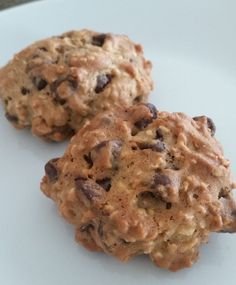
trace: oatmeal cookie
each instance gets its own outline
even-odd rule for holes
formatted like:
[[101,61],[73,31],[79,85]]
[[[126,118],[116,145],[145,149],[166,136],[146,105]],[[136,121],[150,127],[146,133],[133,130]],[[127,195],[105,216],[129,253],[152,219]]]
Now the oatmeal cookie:
[[112,109],[117,106],[130,106],[138,102],[146,102],[153,85],[151,77],[151,62],[144,59],[141,45],[133,43],[127,36],[109,34],[102,34],[87,30],[66,32],[63,35],[46,39],[36,42],[19,53],[4,67],[0,71],[0,96],[4,105],[7,119],[17,128],[29,127],[34,135],[50,140],[61,141],[70,136],[81,127],[83,123],[99,112]]
[[103,251],[125,261],[136,255],[143,254],[148,254],[157,266],[175,271],[185,267],[189,267],[197,260],[200,245],[207,241],[211,232],[236,232],[236,208],[232,192],[235,185],[232,180],[229,161],[224,158],[222,147],[215,138],[215,126],[212,120],[204,116],[191,118],[182,113],[158,112],[153,104],[139,104],[132,107],[98,115],[88,124],[81,129],[72,139],[64,155],[60,158],[50,160],[45,167],[45,175],[41,183],[41,188],[44,193],[55,201],[61,214],[76,228],[76,240],[89,249]]

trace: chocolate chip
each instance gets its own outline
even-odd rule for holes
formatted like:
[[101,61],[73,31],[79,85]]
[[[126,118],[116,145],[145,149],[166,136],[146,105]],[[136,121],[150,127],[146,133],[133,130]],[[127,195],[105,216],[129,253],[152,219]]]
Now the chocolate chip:
[[89,232],[89,231],[94,229],[94,225],[92,224],[85,224],[81,226],[80,229],[81,232]]
[[147,118],[141,118],[140,120],[136,121],[134,125],[139,129],[141,130],[145,128],[151,123],[152,123],[153,120],[157,118],[157,112],[156,108],[153,104],[149,103],[145,104],[144,104],[149,110],[151,114],[151,117]]
[[216,131],[216,127],[212,119],[208,117],[207,120],[208,127],[211,131],[211,134],[213,137]]
[[160,128],[159,127],[156,131],[156,137],[155,138],[161,141],[165,140],[164,139],[162,132]]
[[107,193],[110,189],[111,187],[111,178],[110,178],[107,177],[102,179],[96,180],[97,185],[98,183]]
[[122,145],[122,141],[118,140],[114,139],[116,140],[111,140],[103,141],[95,146],[91,151],[90,154],[91,161],[94,162],[98,159],[98,160],[104,157],[103,162],[107,161],[106,162],[106,166],[109,167],[115,168],[117,165],[117,159],[121,151]]
[[225,188],[221,188],[219,194],[218,195],[218,199],[223,198],[228,198],[230,193],[230,189],[227,187],[223,187]]
[[97,76],[97,81],[95,89],[95,92],[98,93],[102,92],[105,88],[111,81],[112,80],[112,76],[108,74],[102,74]]
[[58,96],[55,98],[53,98],[55,102],[60,104],[61,105],[67,104],[66,103],[67,101],[66,100],[61,98]]
[[141,150],[148,149],[150,149],[157,152],[161,152],[165,150],[165,144],[161,141],[158,140],[155,144],[145,143],[139,143],[138,145]]
[[162,141],[158,140],[154,145],[152,149],[158,152],[161,152],[165,150],[165,145]]
[[89,168],[92,168],[93,164],[92,158],[91,157],[91,153],[89,152],[88,154],[84,154],[83,157],[84,159],[87,163]]
[[157,111],[156,107],[152,104],[150,103],[146,103],[148,104],[145,104],[148,108],[150,112],[152,115],[152,119],[156,119],[157,117]]
[[26,94],[30,93],[30,90],[24,87],[22,87],[21,90],[22,95],[26,95]]
[[76,189],[81,191],[85,196],[90,201],[94,199],[99,198],[102,196],[103,192],[102,188],[97,184],[91,180],[87,180],[83,178],[79,177],[78,176],[75,180],[75,183]]
[[104,147],[108,147],[109,145],[110,144],[111,144],[112,152],[113,157],[116,158],[117,158],[120,152],[122,145],[122,141],[118,140],[106,140],[108,141],[103,141],[95,146],[93,149],[93,150],[98,151]]
[[165,201],[162,197],[160,193],[148,191],[144,191],[144,192],[139,193],[137,197],[138,197],[138,206],[144,208],[149,208],[152,204],[153,206],[153,199],[155,202],[159,202],[163,203],[163,206],[166,206],[166,202]]
[[14,115],[12,115],[8,113],[6,113],[5,116],[7,119],[9,121],[13,123],[17,123],[18,121],[18,117]]
[[[207,119],[207,123],[209,130],[210,128],[211,134],[213,137],[216,131],[216,127],[212,119],[208,117],[206,117]],[[206,116],[197,116],[192,118],[194,119],[192,120],[198,121],[198,120],[203,118]]]
[[33,82],[39,91],[45,88],[47,85],[48,84],[47,81],[39,77],[34,77],[33,80]]
[[172,205],[172,203],[168,202],[166,204],[166,209],[171,209]]
[[119,156],[122,146],[122,141],[120,140],[112,140],[111,142],[110,140],[112,147],[111,145],[112,149],[112,153],[113,159],[117,159],[118,155]]
[[102,34],[94,36],[92,38],[92,45],[93,45],[97,46],[102,47],[104,43],[106,38],[106,34]]
[[45,168],[45,172],[51,183],[52,182],[53,182],[57,180],[58,178],[58,171],[54,164],[59,158],[55,158],[50,160],[46,163]]
[[141,130],[147,127],[147,125],[149,125],[152,121],[153,120],[143,118],[143,119],[138,120],[140,121],[135,122],[135,124],[134,124],[137,128]]
[[161,186],[166,186],[171,184],[171,182],[170,178],[166,175],[162,173],[159,172],[155,174],[154,179],[154,186],[158,186],[163,185]]

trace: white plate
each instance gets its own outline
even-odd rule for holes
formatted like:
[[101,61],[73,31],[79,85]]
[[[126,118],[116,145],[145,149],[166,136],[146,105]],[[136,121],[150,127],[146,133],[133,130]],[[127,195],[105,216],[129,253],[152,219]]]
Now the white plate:
[[[13,54],[32,42],[45,37],[58,34],[71,29],[89,28],[104,32],[108,31],[127,34],[134,40],[143,44],[146,56],[153,60],[156,88],[150,100],[160,108],[171,111],[183,111],[191,115],[205,114],[213,118],[217,126],[217,136],[224,146],[226,155],[232,162],[234,175],[236,172],[236,141],[235,130],[236,114],[235,110],[236,100],[236,19],[235,15],[236,5],[235,0],[203,0],[193,1],[187,0],[159,1],[155,0],[115,1],[110,0],[56,1],[51,0],[39,2],[0,12],[0,65],[5,64]],[[43,173],[43,166],[48,159],[61,154],[67,144],[47,144],[31,136],[28,131],[15,131],[4,118],[3,110],[0,109],[1,122],[0,127],[0,176],[0,285],[46,285],[95,284],[110,285],[169,284],[193,285],[211,283],[215,285],[223,284],[236,285],[236,235],[212,235],[209,244],[202,246],[199,261],[192,268],[173,273],[156,268],[146,257],[138,257],[126,264],[122,264],[113,258],[102,254],[89,252],[74,242],[74,229],[58,216],[55,205],[41,194],[38,186]]]

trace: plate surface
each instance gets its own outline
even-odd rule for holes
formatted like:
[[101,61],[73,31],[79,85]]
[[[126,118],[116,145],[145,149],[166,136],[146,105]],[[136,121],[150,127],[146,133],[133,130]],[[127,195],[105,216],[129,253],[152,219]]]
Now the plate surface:
[[[134,40],[143,44],[146,56],[152,60],[154,66],[153,73],[156,85],[150,100],[160,109],[171,111],[182,111],[192,115],[206,114],[214,119],[217,127],[216,137],[222,142],[226,155],[232,162],[233,173],[236,178],[236,139],[235,132],[236,114],[235,110],[236,100],[236,39],[235,35],[236,25],[236,2],[232,0],[200,0],[196,1],[182,0],[150,1],[118,1],[100,0],[72,1],[53,0],[34,3],[0,12],[0,66],[4,64],[19,50],[36,40],[73,29],[88,28],[100,31],[127,34]],[[39,183],[43,173],[43,166],[48,159],[61,155],[67,144],[47,144],[31,136],[28,131],[15,131],[4,118],[4,112],[0,107],[0,131],[1,135],[0,146],[0,223],[1,231],[0,254],[0,284],[9,285],[30,285],[101,284],[124,285],[129,284],[194,285],[207,283],[217,285],[223,284],[236,285],[236,235],[213,234],[208,245],[201,246],[200,260],[192,268],[174,273],[156,268],[146,257],[138,257],[126,264],[122,264],[116,260],[103,254],[89,252],[75,243],[73,227],[60,218],[53,202],[43,196],[39,189]]]

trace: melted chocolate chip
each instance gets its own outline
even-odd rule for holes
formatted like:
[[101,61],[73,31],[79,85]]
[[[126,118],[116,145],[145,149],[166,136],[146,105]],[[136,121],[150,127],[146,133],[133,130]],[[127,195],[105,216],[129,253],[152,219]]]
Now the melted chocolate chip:
[[40,91],[46,87],[48,83],[47,82],[47,81],[39,77],[34,77],[33,80],[34,85],[36,86],[39,91]]
[[155,138],[161,141],[165,140],[164,139],[162,132],[160,128],[159,127],[156,131],[156,137]]
[[91,157],[91,153],[89,152],[88,154],[84,154],[83,159],[84,157],[84,159],[87,163],[89,168],[92,168],[93,164],[92,158]]
[[136,121],[134,125],[139,129],[141,130],[145,128],[151,123],[152,123],[153,120],[157,118],[157,112],[156,108],[153,104],[149,103],[145,104],[144,104],[149,110],[151,114],[151,117],[147,118],[141,118],[140,120]]
[[166,204],[166,209],[171,209],[172,205],[172,203],[168,202]]
[[111,178],[107,177],[102,179],[96,180],[97,185],[98,184],[107,192],[110,190],[111,186]]
[[23,87],[21,89],[21,94],[24,95],[31,93],[29,92],[31,91],[27,88]]
[[51,183],[52,182],[53,182],[57,180],[58,178],[58,171],[54,164],[59,158],[55,158],[50,160],[46,163],[45,168],[45,172]]
[[161,186],[166,186],[171,184],[171,182],[170,178],[166,175],[162,173],[159,172],[155,174],[154,179],[154,185],[152,186],[158,186],[163,185]]
[[80,229],[81,232],[89,232],[89,231],[94,229],[94,225],[92,224],[85,224],[81,226]]
[[102,92],[105,88],[111,81],[112,80],[112,76],[108,74],[102,74],[97,76],[97,81],[95,89],[95,92],[98,93]]
[[80,177],[78,177],[75,179],[75,183],[76,189],[81,191],[85,196],[90,201],[94,199],[99,198],[102,196],[103,192],[102,188],[97,184],[90,180],[85,179]]
[[[207,118],[207,124],[209,129],[210,129],[212,137],[213,136],[214,136],[216,131],[216,127],[212,119],[208,117]],[[196,116],[198,117],[193,117],[193,120],[197,121],[205,116]]]
[[93,45],[97,46],[102,47],[104,43],[106,38],[106,34],[102,34],[94,36],[92,38],[92,45]]
[[165,144],[161,141],[158,140],[155,144],[146,143],[142,143],[138,144],[139,148],[142,150],[146,149],[150,149],[157,152],[161,152],[165,150]]
[[9,121],[13,123],[17,123],[18,121],[18,117],[14,115],[12,115],[8,113],[6,113],[5,116],[7,119]]

